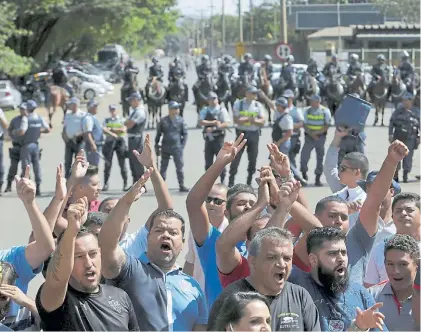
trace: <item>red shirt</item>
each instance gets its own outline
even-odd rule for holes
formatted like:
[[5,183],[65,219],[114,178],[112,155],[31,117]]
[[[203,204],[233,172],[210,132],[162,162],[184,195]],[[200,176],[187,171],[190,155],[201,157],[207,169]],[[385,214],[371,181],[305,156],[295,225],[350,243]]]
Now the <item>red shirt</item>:
[[230,284],[238,280],[248,277],[250,274],[249,265],[247,260],[245,257],[241,257],[241,261],[233,271],[229,274],[222,274],[222,273],[218,271],[220,281],[223,288],[225,288]]
[[88,212],[97,212],[101,202],[100,200],[95,200],[89,203],[89,207]]

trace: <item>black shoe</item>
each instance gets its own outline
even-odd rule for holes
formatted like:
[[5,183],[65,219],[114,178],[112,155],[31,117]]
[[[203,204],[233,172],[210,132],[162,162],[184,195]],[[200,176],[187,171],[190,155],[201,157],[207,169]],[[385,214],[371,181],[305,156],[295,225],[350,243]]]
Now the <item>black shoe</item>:
[[127,181],[124,181],[123,187],[123,191],[127,191],[128,190]]
[[302,178],[306,181],[308,181],[308,177],[306,172],[302,172]]
[[399,183],[399,177],[400,176],[396,175],[393,177],[394,181],[395,181]]
[[38,196],[38,197],[42,195],[40,188],[40,185],[37,185],[36,188],[36,196]]
[[403,175],[403,181],[404,183],[408,183],[408,172],[404,172]]
[[321,181],[321,179],[320,181],[321,175],[316,175],[316,177],[315,186],[320,187],[322,187],[324,185]]
[[180,185],[179,190],[179,192],[186,193],[190,191],[191,190],[183,185]]
[[11,186],[11,182],[8,182],[4,192],[11,192],[12,190]]
[[106,183],[105,183],[102,189],[102,191],[106,192],[107,191],[109,190],[108,184]]
[[420,174],[419,176],[418,174],[416,177],[417,180],[420,180],[421,178]]

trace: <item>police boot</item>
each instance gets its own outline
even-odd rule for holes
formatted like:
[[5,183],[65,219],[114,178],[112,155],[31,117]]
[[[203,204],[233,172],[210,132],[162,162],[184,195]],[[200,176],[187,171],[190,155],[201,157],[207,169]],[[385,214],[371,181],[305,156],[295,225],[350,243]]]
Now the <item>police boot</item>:
[[297,175],[294,176],[295,179],[300,182],[303,187],[307,186],[307,181],[302,177],[297,174]]
[[408,183],[408,173],[410,172],[404,171],[403,176],[403,181],[404,183]]
[[185,184],[180,184],[179,187],[179,192],[185,192],[185,193],[190,191],[191,190],[183,185]]
[[231,176],[229,176],[229,180],[228,187],[230,188],[234,186],[234,181],[235,183],[234,176],[229,175]]
[[36,186],[36,196],[38,196],[38,197],[42,195],[41,193],[40,186],[38,183]]
[[3,183],[1,181],[0,183],[0,197],[2,194],[2,187]]
[[316,175],[316,177],[315,186],[322,187],[323,185],[323,184],[320,179],[321,177],[321,175]]
[[396,182],[399,182],[399,172],[400,171],[396,170],[393,178]]
[[103,191],[105,192],[109,190],[108,184],[109,183],[105,182],[103,187],[102,190]]
[[123,189],[123,191],[128,191],[127,180],[124,180]]
[[7,185],[4,192],[11,192],[12,190],[11,185],[12,187],[12,184],[10,180],[9,182],[8,180]]
[[253,176],[253,174],[249,174],[247,178],[247,185],[249,185],[250,186],[252,182]]
[[308,180],[307,172],[302,172],[302,177],[305,181],[309,181]]

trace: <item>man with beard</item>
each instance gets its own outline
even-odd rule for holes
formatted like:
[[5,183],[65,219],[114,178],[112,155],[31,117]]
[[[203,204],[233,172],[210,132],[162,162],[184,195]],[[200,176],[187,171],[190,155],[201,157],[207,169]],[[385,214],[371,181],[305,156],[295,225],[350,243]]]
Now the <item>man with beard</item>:
[[45,331],[108,331],[139,330],[132,303],[126,293],[119,289],[112,286],[98,284],[101,277],[101,253],[96,236],[83,226],[87,216],[88,201],[85,196],[69,207],[67,215],[68,226],[58,242],[58,246],[49,264],[45,282],[40,288],[37,294],[36,301],[37,308]]
[[352,330],[363,331],[372,328],[383,329],[383,323],[384,315],[376,311],[382,304],[376,304],[372,296],[361,284],[349,282],[348,267],[348,258],[345,235],[341,230],[331,227],[315,228],[307,235],[307,250],[311,267],[310,273],[303,272],[295,268],[288,280],[305,288],[310,294],[318,310],[320,318],[320,324],[322,331],[339,331]]
[[[400,193],[394,198],[391,209],[392,211],[393,221],[396,227],[396,234],[408,235],[414,238],[420,248],[421,248],[420,235],[421,227],[420,204],[420,196],[414,193]],[[385,262],[385,247],[386,239],[379,243],[373,248],[367,268],[364,281],[366,287],[369,287],[389,279]]]
[[99,237],[102,254],[102,271],[104,276],[109,282],[126,291],[133,303],[135,312],[142,331],[160,331],[164,330],[177,331],[190,331],[204,329],[207,323],[207,309],[204,295],[198,283],[191,277],[183,273],[176,263],[183,246],[185,229],[184,219],[176,212],[169,209],[158,212],[152,215],[148,237],[147,252],[139,258],[127,254],[119,245],[119,240],[132,204],[140,193],[145,192],[142,188],[153,171],[152,167],[146,170],[144,174],[120,200],[110,213],[100,232]]
[[[224,168],[234,160],[237,154],[245,146],[244,134],[240,134],[235,142],[225,142],[218,154],[215,161],[193,187],[187,197],[186,202],[187,211],[189,216],[191,229],[200,260],[206,279],[206,284],[205,291],[208,307],[211,307],[213,303],[222,290],[221,283],[219,279],[215,252],[216,242],[222,233],[210,223],[208,213],[206,209],[205,202],[213,185],[220,175]],[[239,184],[229,189],[227,196],[228,197],[225,214],[230,221],[243,213],[248,210],[256,203],[257,199],[252,188],[246,185]],[[245,248],[242,248],[243,241],[240,245],[240,252],[245,253]]]
[[416,275],[420,257],[420,250],[417,242],[412,236],[397,234],[386,243],[384,251],[384,257],[387,273],[389,280],[370,288],[369,290],[377,302],[383,302],[383,307],[379,310],[386,316],[384,321],[389,331],[409,331],[413,330],[415,323],[411,314],[413,289],[414,282]]
[[[291,283],[287,281],[292,267],[292,259],[293,251],[292,236],[289,231],[275,227],[270,227],[258,232],[250,243],[249,250],[250,276],[244,279],[239,280],[229,285],[220,295],[213,304],[209,319],[210,324],[215,322],[223,303],[227,296],[233,293],[247,291],[257,292],[267,297],[270,304],[271,317],[272,317],[271,325],[273,331],[320,331],[320,326],[318,313],[316,307],[307,291],[302,287]],[[214,326],[209,325],[208,330],[210,331],[214,330]]]

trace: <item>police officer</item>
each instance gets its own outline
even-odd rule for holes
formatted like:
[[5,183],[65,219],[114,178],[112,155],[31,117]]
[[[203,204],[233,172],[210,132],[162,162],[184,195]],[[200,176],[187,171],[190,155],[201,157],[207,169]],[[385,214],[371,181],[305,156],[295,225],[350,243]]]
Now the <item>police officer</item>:
[[[293,120],[293,132],[291,138],[291,146],[289,152],[289,157],[291,166],[296,167],[296,155],[300,152],[301,144],[300,138],[301,136],[301,128],[303,127],[304,121],[303,115],[301,109],[296,107],[293,103],[294,99],[294,94],[292,90],[284,90],[283,97],[287,99],[288,103],[288,108],[289,114]],[[293,174],[297,176],[299,174]]]
[[103,131],[101,123],[96,116],[98,109],[98,102],[94,100],[90,100],[87,105],[88,111],[86,115],[82,120],[82,128],[84,137],[86,153],[87,153],[87,160],[91,166],[98,166],[99,164],[102,151],[102,146],[104,141],[103,136]]
[[231,64],[231,59],[229,55],[225,55],[227,56],[224,56],[223,60],[218,68],[218,84],[224,77],[224,75],[228,74],[228,78],[230,78],[234,72],[233,68]]
[[249,84],[255,84],[255,71],[254,66],[252,62],[253,58],[251,54],[247,52],[244,56],[244,61],[240,63],[238,70],[238,74],[240,78],[244,83],[244,81],[245,76],[250,78]]
[[316,150],[317,163],[315,171],[316,178],[315,185],[318,186],[323,186],[323,185],[320,179],[323,172],[323,162],[325,151],[325,142],[327,133],[331,119],[331,115],[330,110],[320,104],[321,100],[320,95],[315,95],[311,97],[311,106],[305,110],[303,115],[304,119],[305,139],[303,148],[301,152],[301,168],[302,176],[307,182],[308,163],[313,149]]
[[405,84],[407,88],[407,92],[414,93],[413,88],[413,82],[415,71],[413,64],[411,63],[409,54],[407,51],[403,51],[401,57],[401,62],[399,65],[400,76],[402,80]]
[[86,116],[86,112],[81,111],[79,107],[79,98],[73,97],[68,100],[67,105],[68,110],[65,115],[63,129],[62,133],[62,137],[65,143],[65,159],[64,163],[65,175],[68,180],[71,174],[71,168],[73,161],[73,157],[77,158],[76,156],[82,148],[83,140],[82,119]]
[[316,61],[312,58],[310,58],[308,62],[307,71],[312,76],[316,78],[317,78],[319,74],[318,67]]
[[[258,152],[259,139],[261,128],[265,122],[263,106],[256,100],[258,91],[257,87],[249,87],[246,92],[246,97],[235,102],[233,108],[234,118],[234,122],[236,125],[236,138],[242,133],[244,133],[244,138],[247,139],[246,145],[249,162],[248,167],[247,185],[251,185],[252,179],[256,169],[256,164]],[[238,167],[240,163],[242,155],[245,149],[241,149],[231,164],[230,171],[229,184],[230,188],[234,185],[235,177],[238,171]]]
[[282,76],[286,83],[286,84],[285,88],[294,91],[296,87],[295,77],[296,71],[295,67],[293,66],[295,59],[293,55],[289,55],[286,59],[286,61],[283,67],[282,68],[281,76]]
[[104,178],[104,186],[102,191],[108,191],[108,182],[109,180],[114,152],[116,152],[124,185],[123,186],[123,191],[127,191],[127,171],[125,162],[127,149],[124,137],[126,133],[126,128],[124,124],[124,118],[120,116],[115,104],[109,105],[110,116],[105,119],[103,123],[103,130],[107,137],[103,147],[103,155],[105,159]]
[[192,90],[195,97],[195,100],[198,100],[197,95],[201,81],[207,77],[207,75],[211,74],[211,69],[212,71],[209,61],[209,56],[205,54],[205,55],[202,56],[201,60],[201,64],[197,66],[196,70],[198,78],[197,82],[193,85]]
[[8,122],[6,118],[2,109],[0,107],[0,194],[1,196],[3,182],[4,174],[3,154],[3,148],[4,134],[8,128]]
[[329,77],[331,76],[331,73],[336,74],[341,74],[341,70],[338,64],[337,59],[337,55],[333,54],[331,58],[331,61],[327,63],[324,67],[322,72],[324,76]]
[[130,110],[129,117],[125,120],[124,124],[127,128],[128,144],[128,149],[129,163],[134,184],[143,175],[144,171],[144,166],[139,163],[136,158],[132,152],[133,150],[137,150],[140,154],[143,149],[143,134],[147,118],[147,114],[144,105],[143,106],[141,95],[135,91],[127,100],[130,104]]
[[[401,141],[407,145],[409,152],[407,156],[403,160],[403,182],[408,182],[408,175],[412,168],[412,163],[414,150],[417,149],[420,142],[420,124],[419,109],[413,106],[413,102],[414,96],[408,92],[404,94],[402,103],[392,114],[389,126],[389,141],[391,142],[396,139]],[[399,164],[394,177],[395,181],[399,182],[399,175],[398,175],[401,165]]]
[[149,88],[151,84],[153,79],[155,79],[161,82],[162,84],[164,74],[162,68],[162,67],[159,63],[158,59],[156,57],[152,57],[152,61],[153,65],[149,68],[149,74],[148,83],[147,83],[145,88],[146,98],[148,98],[149,90]]
[[[180,60],[178,56],[174,59],[173,63],[170,63],[170,67],[168,75],[169,85],[170,86],[173,82],[177,81],[176,80],[175,76],[178,75],[182,78],[185,78],[185,72]],[[187,85],[183,81],[184,93],[184,97],[185,101],[188,101],[188,89]]]
[[[230,119],[227,111],[225,107],[219,105],[217,94],[212,91],[209,95],[208,107],[203,108],[200,113],[199,116],[200,125],[203,126],[203,135],[205,142],[205,171],[214,163],[214,156],[216,156],[224,144],[225,130],[230,124]],[[223,184],[226,174],[225,167],[220,176],[221,182]]]
[[[272,58],[270,55],[266,54],[264,57],[264,62],[263,67],[265,68],[267,80],[268,79],[270,82],[273,72]],[[261,71],[259,71],[259,78],[260,82],[262,82]]]
[[18,133],[21,126],[22,118],[27,116],[27,107],[26,103],[22,103],[19,107],[20,111],[20,115],[17,116],[12,119],[8,128],[8,134],[12,141],[12,147],[9,149],[10,165],[7,178],[7,185],[4,192],[11,192],[12,188],[12,184],[15,176],[18,172],[18,165],[20,161],[20,150],[22,146],[24,136],[19,136]]
[[359,56],[355,53],[350,55],[350,60],[348,68],[346,74],[349,78],[350,79],[352,79],[352,76],[356,76],[360,73],[362,72],[361,64],[359,61]]
[[[160,122],[157,128],[157,132],[155,140],[155,148],[157,151],[161,151],[161,167],[160,172],[164,180],[166,177],[166,173],[171,155],[174,160],[180,192],[188,192],[189,190],[184,184],[184,177],[183,168],[184,164],[183,159],[183,153],[188,136],[187,125],[184,119],[179,114],[180,105],[174,101],[170,101],[168,107],[169,111],[169,115],[163,118]],[[160,144],[161,137],[162,135],[162,147]]]
[[383,78],[385,78],[385,76],[387,72],[387,66],[385,62],[386,60],[385,56],[382,54],[378,54],[376,60],[377,58],[377,63],[373,65],[370,73],[372,77],[372,79],[369,85],[367,90],[369,94],[371,99],[373,99],[373,93],[372,95],[373,88],[377,81]]
[[37,107],[36,101],[31,100],[27,100],[27,109],[28,115],[23,117],[21,122],[21,126],[18,132],[18,136],[23,136],[23,143],[20,151],[20,155],[22,167],[22,176],[23,178],[27,166],[32,164],[35,176],[36,190],[36,195],[40,197],[41,193],[40,187],[41,181],[41,171],[39,162],[40,158],[40,149],[38,143],[41,133],[50,133],[50,128],[45,119],[34,112]]

